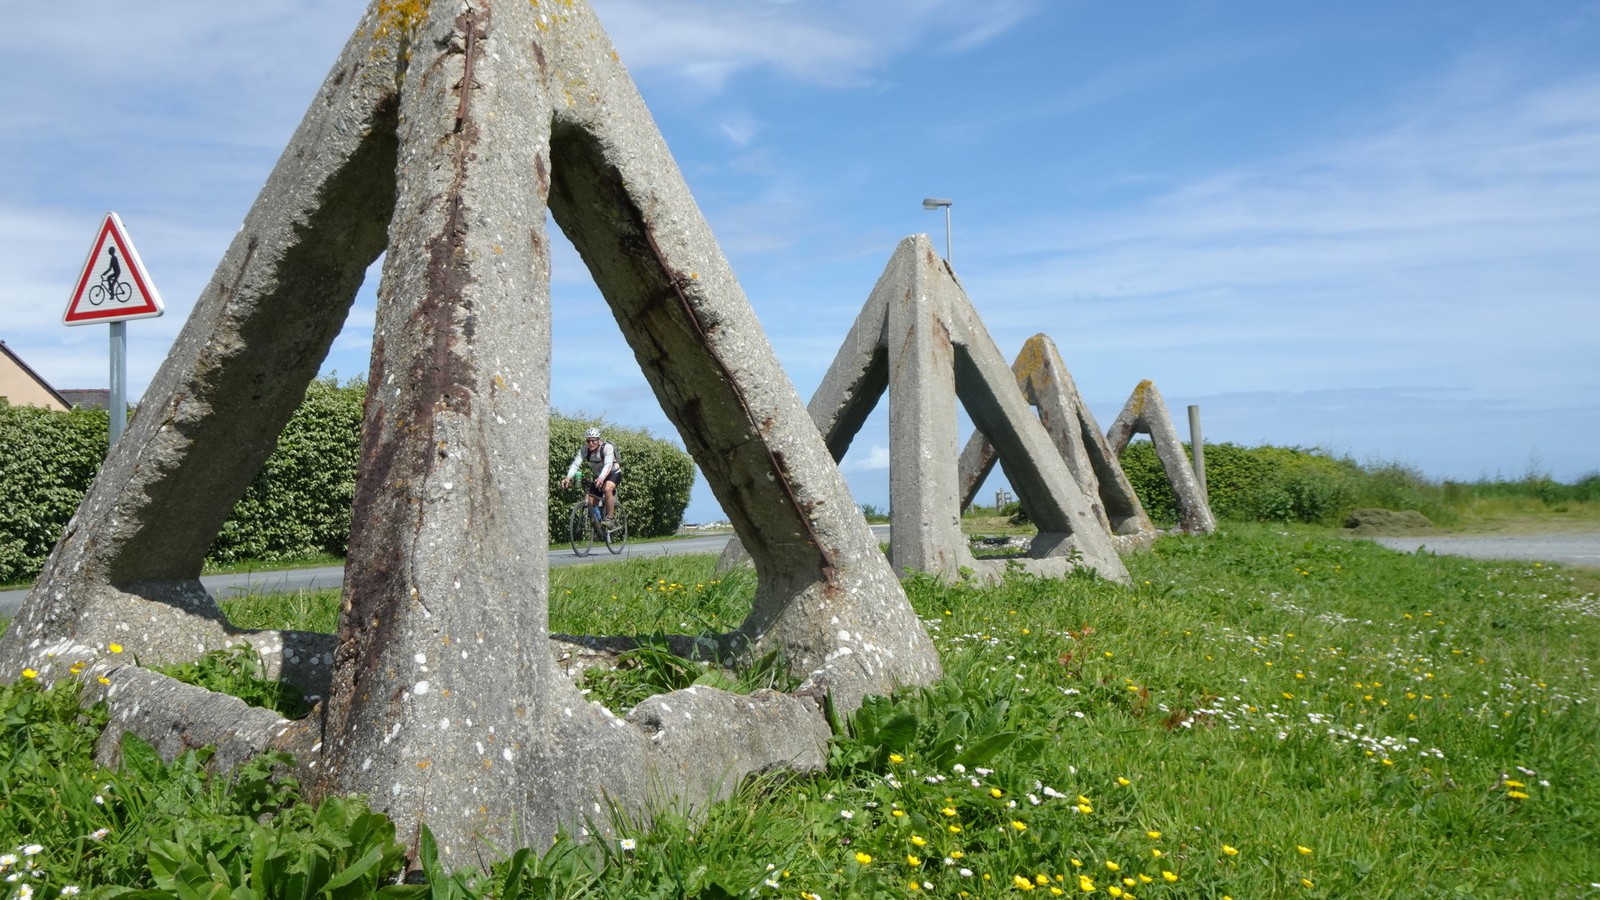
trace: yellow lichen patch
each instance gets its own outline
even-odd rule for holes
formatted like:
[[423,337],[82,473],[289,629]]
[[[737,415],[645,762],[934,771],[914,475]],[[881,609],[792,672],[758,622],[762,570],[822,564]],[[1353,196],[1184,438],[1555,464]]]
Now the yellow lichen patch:
[[426,17],[431,0],[381,0],[378,6],[378,21],[373,33],[373,38],[382,39],[395,32],[408,36],[414,34]]

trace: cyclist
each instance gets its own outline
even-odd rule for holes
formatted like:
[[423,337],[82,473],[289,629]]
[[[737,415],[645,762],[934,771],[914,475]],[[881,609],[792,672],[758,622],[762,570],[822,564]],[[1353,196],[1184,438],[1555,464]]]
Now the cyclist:
[[120,279],[121,267],[117,258],[115,247],[107,248],[110,256],[106,269],[101,273],[100,278],[111,298],[116,300],[116,287]]
[[574,476],[586,461],[594,468],[595,475],[593,483],[588,485],[585,500],[586,506],[594,506],[597,501],[603,501],[603,518],[601,523],[604,528],[612,528],[616,502],[616,490],[622,478],[622,468],[613,443],[604,440],[599,428],[591,428],[586,431],[583,445],[574,456],[567,472],[560,482],[562,489],[569,489]]

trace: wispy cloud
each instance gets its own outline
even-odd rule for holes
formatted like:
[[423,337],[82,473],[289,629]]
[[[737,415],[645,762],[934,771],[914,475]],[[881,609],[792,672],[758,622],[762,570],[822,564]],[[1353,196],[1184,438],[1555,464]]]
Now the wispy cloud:
[[807,84],[837,87],[863,84],[896,55],[929,43],[949,53],[969,50],[984,44],[1022,23],[1038,5],[1034,0],[995,0],[978,6],[957,0],[877,0],[871,3],[825,0],[804,3],[740,0],[690,0],[668,4],[645,0],[596,0],[595,6],[613,41],[633,71],[661,70],[710,92],[720,91],[731,77],[751,69],[770,69]]

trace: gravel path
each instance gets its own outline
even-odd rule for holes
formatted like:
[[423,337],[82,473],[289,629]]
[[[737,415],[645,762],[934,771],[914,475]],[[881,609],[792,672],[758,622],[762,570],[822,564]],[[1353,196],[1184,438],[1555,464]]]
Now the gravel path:
[[1600,568],[1600,532],[1511,535],[1454,535],[1431,537],[1378,537],[1370,539],[1384,546],[1405,552],[1415,552],[1420,548],[1439,554],[1498,560],[1528,560]]

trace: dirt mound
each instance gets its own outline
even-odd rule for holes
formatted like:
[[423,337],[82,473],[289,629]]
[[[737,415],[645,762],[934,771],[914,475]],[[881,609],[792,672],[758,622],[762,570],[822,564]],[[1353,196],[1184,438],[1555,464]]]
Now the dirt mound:
[[1369,508],[1352,511],[1344,521],[1344,528],[1354,534],[1365,535],[1388,534],[1407,534],[1432,528],[1432,523],[1427,517],[1415,510],[1396,511],[1379,508]]

